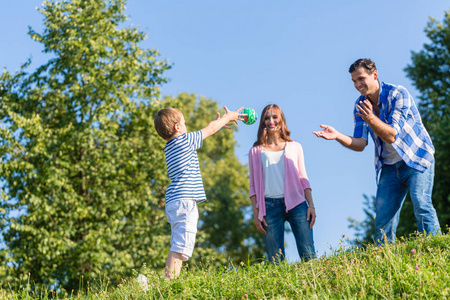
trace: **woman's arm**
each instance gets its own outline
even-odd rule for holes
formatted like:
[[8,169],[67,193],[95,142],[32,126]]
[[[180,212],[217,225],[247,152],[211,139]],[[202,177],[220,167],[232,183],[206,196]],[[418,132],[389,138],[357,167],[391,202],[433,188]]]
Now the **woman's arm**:
[[306,172],[303,150],[302,146],[298,142],[298,162],[297,160],[298,166],[300,179],[302,183],[304,190],[305,198],[308,204],[307,216],[307,220],[310,221],[310,230],[314,226],[316,218],[316,215],[315,208],[312,196],[312,192]]
[[251,199],[253,209],[253,213],[255,225],[258,231],[264,234],[266,234],[266,232],[263,227],[262,225],[266,226],[266,227],[268,226],[264,217],[262,221],[260,221],[258,217],[259,213],[258,207],[257,209],[256,206],[256,195],[254,195],[250,197]]
[[252,151],[256,149],[252,148],[249,152],[249,169],[250,191],[250,198],[252,203],[253,213],[255,225],[258,231],[264,234],[266,234],[266,232],[263,227],[262,225],[263,223],[266,227],[268,225],[267,224],[264,218],[261,222],[259,219],[259,209],[257,208],[256,201],[256,190],[254,180],[255,182],[255,170],[253,164],[253,160],[255,153],[256,152]]
[[314,203],[312,197],[312,190],[309,188],[308,188],[304,190],[306,200],[308,204],[307,216],[307,220],[310,220],[310,229],[312,229],[315,223],[316,217],[316,213]]

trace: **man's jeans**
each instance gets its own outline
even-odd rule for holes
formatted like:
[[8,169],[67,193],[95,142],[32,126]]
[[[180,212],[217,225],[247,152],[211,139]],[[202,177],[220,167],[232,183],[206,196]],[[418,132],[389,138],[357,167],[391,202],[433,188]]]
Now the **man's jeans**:
[[268,258],[272,262],[279,262],[285,259],[284,234],[285,232],[284,227],[285,221],[289,222],[296,241],[298,252],[301,259],[305,260],[309,260],[316,257],[313,238],[313,230],[309,228],[310,221],[306,220],[308,207],[306,201],[303,202],[286,213],[286,207],[284,202],[284,198],[265,198],[266,212],[265,220],[269,227],[263,226],[267,233],[264,236]]
[[400,215],[401,208],[405,199],[408,189],[409,189],[419,231],[429,233],[434,235],[440,232],[440,225],[431,199],[434,177],[434,163],[424,172],[419,171],[406,165],[403,160],[393,165],[383,165],[377,190],[376,203],[376,211],[375,226],[376,230],[375,241],[380,244],[384,243],[384,233],[389,242],[394,242]]

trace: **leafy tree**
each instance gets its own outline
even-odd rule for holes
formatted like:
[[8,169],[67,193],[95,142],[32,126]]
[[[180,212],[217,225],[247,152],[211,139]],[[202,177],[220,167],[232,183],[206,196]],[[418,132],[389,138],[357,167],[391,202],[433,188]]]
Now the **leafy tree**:
[[130,274],[131,270],[145,262],[152,267],[164,265],[163,249],[167,248],[168,230],[163,210],[164,198],[163,191],[168,182],[160,152],[152,150],[163,147],[163,142],[154,131],[152,118],[157,105],[149,100],[158,98],[158,86],[166,81],[161,74],[170,67],[165,61],[157,61],[158,51],[141,49],[138,45],[146,36],[135,28],[120,28],[125,20],[124,1],[79,0],[65,1],[45,1],[40,11],[44,17],[44,30],[41,34],[29,29],[29,35],[43,46],[52,59],[31,73],[27,73],[28,62],[14,75],[4,71],[0,78],[3,94],[0,106],[0,156],[2,160],[0,167],[1,187],[0,228],[17,272],[10,276],[32,273],[32,281],[73,289],[78,287],[81,276],[89,280],[101,273],[112,275]]
[[[412,52],[412,62],[405,69],[406,74],[421,93],[419,107],[423,121],[428,131],[431,136],[436,149],[435,158],[435,180],[432,198],[433,202],[438,214],[442,229],[446,226],[450,225],[450,140],[449,136],[450,128],[450,20],[450,9],[445,15],[443,23],[431,18],[425,29],[426,36],[430,39],[430,43],[424,45],[422,50],[418,52]],[[410,207],[412,211],[412,204]]]

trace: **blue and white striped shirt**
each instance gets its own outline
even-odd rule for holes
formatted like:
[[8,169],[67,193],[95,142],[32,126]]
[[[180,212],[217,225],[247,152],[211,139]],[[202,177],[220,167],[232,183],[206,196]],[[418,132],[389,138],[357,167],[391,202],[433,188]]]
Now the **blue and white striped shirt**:
[[[378,101],[378,106],[380,110],[380,120],[392,126],[395,131],[395,141],[392,145],[399,155],[408,166],[423,172],[434,162],[434,154],[435,150],[430,137],[423,124],[417,108],[413,99],[407,90],[403,86],[380,82],[380,93]],[[377,174],[381,169],[383,162],[382,154],[384,141],[379,138],[362,118],[356,115],[359,102],[367,99],[363,96],[360,96],[355,103],[354,111],[355,125],[353,137],[357,138],[362,137],[367,140],[369,131],[375,143],[375,166]]]
[[190,199],[195,200],[198,202],[205,201],[206,197],[200,171],[198,158],[196,150],[202,147],[202,131],[198,131],[181,135],[169,141],[166,145],[164,149],[169,178],[172,180],[166,191],[166,204],[173,200]]

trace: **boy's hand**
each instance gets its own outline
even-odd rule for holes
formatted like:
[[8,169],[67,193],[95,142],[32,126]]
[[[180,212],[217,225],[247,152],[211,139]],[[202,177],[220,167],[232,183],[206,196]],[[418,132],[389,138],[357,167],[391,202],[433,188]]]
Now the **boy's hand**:
[[203,134],[203,139],[205,139],[215,133],[223,127],[229,128],[229,127],[232,123],[229,122],[233,122],[237,124],[238,119],[239,120],[243,120],[242,116],[245,116],[245,114],[239,114],[239,112],[244,108],[242,107],[235,111],[231,111],[225,106],[224,105],[225,113],[221,118],[219,113],[217,113],[216,118],[215,120],[209,123],[206,127],[201,130]]
[[233,121],[236,125],[238,124],[237,120],[243,121],[243,116],[245,116],[247,115],[238,113],[244,109],[244,107],[242,107],[235,111],[230,111],[225,105],[224,107],[225,111],[225,115],[222,117],[225,117],[229,119],[229,121]]
[[[227,129],[231,129],[231,127],[229,126],[233,125],[233,122],[228,122],[228,123],[223,126],[223,127]],[[221,117],[219,112],[217,112],[216,119],[217,120],[219,120]]]

